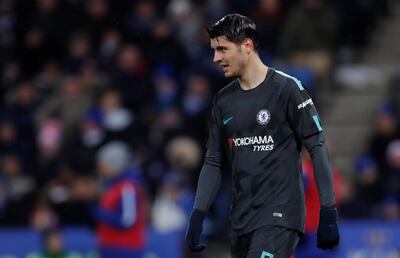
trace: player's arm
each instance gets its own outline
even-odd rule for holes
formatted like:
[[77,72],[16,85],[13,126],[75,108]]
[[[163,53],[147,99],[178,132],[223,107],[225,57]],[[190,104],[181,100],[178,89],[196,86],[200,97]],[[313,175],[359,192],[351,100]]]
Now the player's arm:
[[198,210],[202,212],[207,212],[212,202],[215,198],[220,186],[221,176],[221,168],[219,164],[215,164],[211,157],[209,155],[207,152],[204,163],[199,176],[197,187],[194,209]]
[[302,142],[308,151],[311,157],[313,163],[314,169],[314,176],[316,184],[318,191],[320,203],[322,207],[335,207],[336,205],[334,189],[333,178],[333,174],[331,166],[329,159],[328,152],[325,140],[324,134],[322,132],[313,135],[303,139]]
[[221,176],[221,168],[223,165],[225,159],[223,143],[223,136],[220,127],[220,119],[217,108],[214,102],[211,117],[211,123],[205,158],[199,177],[194,207],[190,216],[186,234],[186,239],[189,249],[193,251],[202,251],[206,246],[203,244],[199,244],[202,231],[202,227],[205,216],[211,204],[215,198],[220,186]]
[[307,149],[310,154],[314,168],[314,176],[319,195],[320,205],[321,203],[319,222],[317,233],[317,247],[323,249],[331,249],[338,245],[339,241],[339,235],[337,221],[337,214],[334,189],[332,168],[329,161],[327,148],[325,142],[323,132],[302,139],[303,144]]
[[317,247],[324,249],[331,249],[338,245],[339,241],[339,235],[337,223],[337,214],[334,189],[332,168],[329,161],[328,154],[323,131],[318,114],[310,96],[298,80],[293,80],[296,84],[289,87],[288,108],[288,118],[292,128],[296,136],[307,149],[311,156],[314,168],[314,176],[317,187],[321,205],[320,212],[320,217],[317,235]]

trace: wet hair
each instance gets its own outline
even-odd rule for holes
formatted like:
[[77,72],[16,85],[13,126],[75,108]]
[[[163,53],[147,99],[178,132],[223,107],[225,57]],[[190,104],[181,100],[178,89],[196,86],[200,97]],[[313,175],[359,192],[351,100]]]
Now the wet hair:
[[243,15],[238,14],[234,13],[235,14],[229,14],[225,16],[211,26],[207,27],[206,29],[210,38],[213,39],[220,36],[224,36],[230,41],[234,43],[239,44],[243,42],[247,38],[252,39],[255,52],[258,48],[258,38],[255,23],[249,18]]

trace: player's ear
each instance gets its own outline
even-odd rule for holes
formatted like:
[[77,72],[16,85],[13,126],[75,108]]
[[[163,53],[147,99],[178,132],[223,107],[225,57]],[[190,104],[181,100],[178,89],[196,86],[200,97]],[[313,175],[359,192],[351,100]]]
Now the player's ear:
[[250,38],[246,38],[244,41],[244,44],[247,55],[248,54],[254,49],[253,42]]

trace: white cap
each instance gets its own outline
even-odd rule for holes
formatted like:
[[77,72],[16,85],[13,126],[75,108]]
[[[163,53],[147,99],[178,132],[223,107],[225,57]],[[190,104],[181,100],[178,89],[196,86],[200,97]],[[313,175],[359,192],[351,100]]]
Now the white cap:
[[109,143],[108,143],[101,147],[98,151],[96,157],[97,163],[104,163],[116,170],[121,170],[127,167],[129,164],[131,160],[131,154],[128,145],[120,141],[114,141]]

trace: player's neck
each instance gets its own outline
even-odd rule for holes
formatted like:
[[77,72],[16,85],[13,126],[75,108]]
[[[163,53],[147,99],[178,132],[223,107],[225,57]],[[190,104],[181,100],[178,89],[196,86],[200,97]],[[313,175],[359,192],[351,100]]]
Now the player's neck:
[[258,56],[259,55],[257,55],[253,57],[255,58],[250,60],[248,65],[246,67],[241,76],[238,77],[239,82],[240,86],[243,90],[250,90],[257,87],[259,85],[263,82],[266,77],[268,71],[268,67],[262,63],[262,62]]

